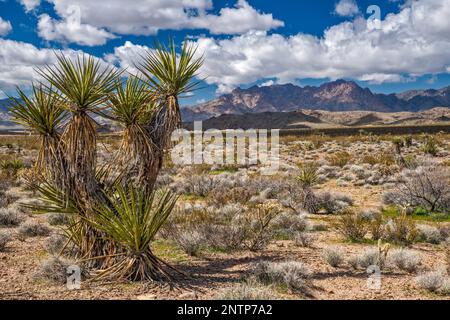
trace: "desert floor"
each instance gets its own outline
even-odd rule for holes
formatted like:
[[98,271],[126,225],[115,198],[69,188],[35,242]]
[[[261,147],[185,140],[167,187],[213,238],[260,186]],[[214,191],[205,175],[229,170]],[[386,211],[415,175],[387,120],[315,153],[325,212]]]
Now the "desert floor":
[[[377,248],[377,242],[368,235],[363,241],[351,241],[336,228],[341,213],[308,213],[301,209],[302,218],[308,221],[309,226],[306,230],[313,242],[305,247],[297,244],[292,237],[275,236],[260,250],[252,251],[243,247],[233,250],[221,250],[205,245],[195,252],[195,256],[188,255],[176,241],[163,234],[154,242],[153,249],[156,255],[187,275],[174,274],[175,280],[173,284],[120,282],[100,283],[83,279],[81,290],[68,290],[64,282],[59,282],[39,276],[42,265],[51,255],[47,250],[49,238],[60,233],[64,226],[49,226],[49,214],[36,215],[20,207],[20,203],[33,203],[38,200],[32,191],[26,189],[19,176],[18,180],[1,192],[14,199],[4,208],[14,208],[21,216],[21,222],[14,226],[0,225],[0,231],[8,232],[12,238],[0,255],[0,299],[139,299],[144,300],[167,299],[216,299],[219,293],[247,279],[256,263],[262,261],[278,262],[289,261],[300,262],[310,270],[307,293],[278,285],[267,285],[281,299],[450,299],[448,294],[430,292],[417,284],[417,277],[426,272],[447,268],[445,239],[431,244],[426,234],[406,247],[420,257],[421,261],[414,272],[408,272],[389,265],[381,271],[381,289],[370,289],[367,284],[369,276],[364,268],[356,269],[350,265],[349,259],[362,253],[367,249]],[[344,209],[354,212],[383,210],[386,220],[392,217],[387,205],[383,203],[383,194],[396,188],[396,176],[402,171],[392,163],[386,164],[391,167],[388,174],[380,175],[382,164],[368,160],[369,156],[394,154],[393,137],[357,137],[341,138],[317,137],[306,138],[290,137],[282,139],[280,174],[259,184],[266,183],[250,202],[276,201],[281,206],[289,195],[281,193],[270,196],[271,180],[278,189],[280,184],[298,175],[298,163],[312,161],[318,164],[319,181],[313,187],[314,193],[329,192],[336,194],[344,194],[352,198],[352,204]],[[171,187],[182,195],[179,202],[180,210],[186,216],[190,211],[185,206],[210,207],[209,197],[222,182],[208,179],[234,180],[234,185],[226,188],[244,187],[251,180],[260,178],[258,167],[226,168],[180,168],[168,165],[161,175],[160,184]],[[434,157],[422,151],[424,137],[415,137],[412,145],[403,149],[404,156],[413,155],[418,162],[431,162],[444,168],[449,168],[450,162],[449,135],[439,135],[439,152]],[[6,159],[13,156],[23,159],[25,166],[30,165],[36,154],[36,147],[31,143],[3,138],[0,154]],[[450,224],[449,217],[440,218],[412,216],[412,220],[419,226],[426,225],[428,232],[440,230],[443,235]],[[27,236],[20,229],[22,225],[31,222],[46,226],[50,229],[45,236]],[[324,251],[330,247],[338,247],[344,259],[338,267],[332,267],[324,258]],[[118,144],[107,141],[102,143],[106,150],[112,148]],[[346,158],[343,163],[337,163],[336,155]],[[392,243],[391,251],[405,246]],[[207,190],[197,190],[204,187],[207,181],[212,186]],[[225,206],[228,200],[221,200],[216,206]],[[342,156],[342,152],[348,153],[350,157]],[[369,164],[364,165],[364,156]],[[178,222],[182,229],[184,222]]]

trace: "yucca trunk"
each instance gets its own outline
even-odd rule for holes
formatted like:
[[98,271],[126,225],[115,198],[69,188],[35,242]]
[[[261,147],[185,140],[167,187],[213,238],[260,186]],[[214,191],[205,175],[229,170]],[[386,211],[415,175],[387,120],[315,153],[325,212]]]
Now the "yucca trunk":
[[181,123],[181,118],[177,96],[171,95],[166,98],[161,104],[161,105],[152,118],[147,127],[149,131],[150,138],[153,142],[155,147],[154,150],[153,160],[147,170],[148,177],[147,178],[147,187],[149,192],[153,191],[158,175],[162,167],[165,150],[170,146],[171,140],[171,136],[174,130],[179,127]]
[[138,124],[131,124],[124,131],[122,144],[118,153],[117,160],[113,167],[118,167],[118,172],[120,172],[120,179],[123,186],[134,185],[139,185],[145,190],[152,190],[154,182],[147,170],[152,167],[155,160],[155,152],[156,146],[152,141],[146,129],[142,126]]
[[59,134],[52,134],[54,135],[46,134],[48,135],[42,136],[41,145],[37,160],[34,168],[37,174],[45,179],[52,182],[57,187],[61,190],[67,190],[68,185],[69,183],[67,173],[67,163]]
[[[75,112],[72,118],[62,136],[62,141],[64,141],[64,149],[66,156],[66,163],[67,169],[62,179],[64,179],[66,195],[69,196],[76,201],[77,205],[81,207],[85,217],[79,217],[79,225],[80,240],[77,245],[81,259],[86,259],[91,267],[102,268],[108,266],[111,262],[109,256],[114,255],[118,252],[117,246],[111,240],[106,240],[103,234],[85,222],[84,218],[86,218],[92,215],[92,206],[98,202],[107,202],[107,201],[96,177],[96,157],[97,139],[96,122],[85,112]],[[97,257],[106,257],[103,259],[92,259]]]
[[63,134],[62,139],[64,142],[64,150],[66,155],[68,180],[69,185],[67,189],[71,191],[72,195],[75,199],[80,200],[82,205],[88,205],[91,199],[95,197],[95,192],[97,188],[97,182],[95,177],[96,159],[96,145],[97,141],[96,124],[94,120],[85,112],[78,112],[73,114],[72,118]]

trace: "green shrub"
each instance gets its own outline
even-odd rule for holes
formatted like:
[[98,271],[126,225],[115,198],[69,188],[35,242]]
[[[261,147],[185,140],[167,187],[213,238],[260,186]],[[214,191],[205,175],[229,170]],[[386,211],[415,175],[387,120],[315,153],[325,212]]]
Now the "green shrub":
[[336,225],[338,231],[347,238],[352,241],[362,241],[366,236],[368,232],[367,222],[365,218],[361,214],[350,212],[341,216],[340,216]]

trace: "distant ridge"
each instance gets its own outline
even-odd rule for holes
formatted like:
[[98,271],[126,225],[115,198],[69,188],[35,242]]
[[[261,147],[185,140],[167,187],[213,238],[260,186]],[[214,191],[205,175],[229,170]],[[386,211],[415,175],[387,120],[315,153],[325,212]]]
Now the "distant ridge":
[[[203,121],[202,126],[204,130],[213,129],[218,129],[220,130],[229,129],[312,129],[365,127],[378,126],[405,126],[443,124],[448,124],[450,127],[450,108],[444,107],[418,112],[409,112],[387,113],[364,111],[354,111],[334,112],[319,110],[302,110],[291,112],[277,112],[249,113],[241,115],[232,115],[234,114],[223,115]],[[184,127],[191,130],[193,127],[193,123],[184,123]]]
[[450,107],[450,86],[439,90],[416,90],[395,94],[373,94],[370,89],[361,87],[353,81],[337,80],[337,81],[325,83],[318,87],[307,86],[301,87],[290,84],[262,87],[254,86],[248,89],[237,88],[230,93],[208,102],[192,107],[182,108],[182,117],[185,122],[208,119],[222,115],[231,114],[250,114],[268,112],[291,112],[303,109],[333,111],[363,111],[386,112],[396,112],[409,111],[413,112],[426,110],[436,107]]

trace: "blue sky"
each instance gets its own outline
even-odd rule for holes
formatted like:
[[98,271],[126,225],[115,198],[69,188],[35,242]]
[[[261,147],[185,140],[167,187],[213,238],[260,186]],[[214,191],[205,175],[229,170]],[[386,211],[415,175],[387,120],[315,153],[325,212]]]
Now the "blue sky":
[[[31,80],[37,80],[32,68],[54,61],[52,49],[63,50],[69,54],[81,51],[99,58],[118,67],[129,67],[138,52],[150,46],[154,37],[164,41],[171,35],[178,44],[187,39],[196,43],[205,55],[205,66],[202,70],[202,77],[206,77],[204,88],[182,102],[187,105],[209,100],[238,86],[245,88],[254,85],[293,83],[301,85],[319,85],[324,82],[341,78],[354,80],[376,92],[388,93],[420,88],[440,88],[450,84],[450,45],[449,0],[414,0],[410,1],[340,0],[304,1],[242,0],[235,1],[209,0],[136,0],[125,3],[118,0],[98,2],[82,0],[0,0],[0,89],[8,93],[17,85],[26,87]],[[366,9],[373,4],[380,8],[381,23],[374,27],[369,24]]]

